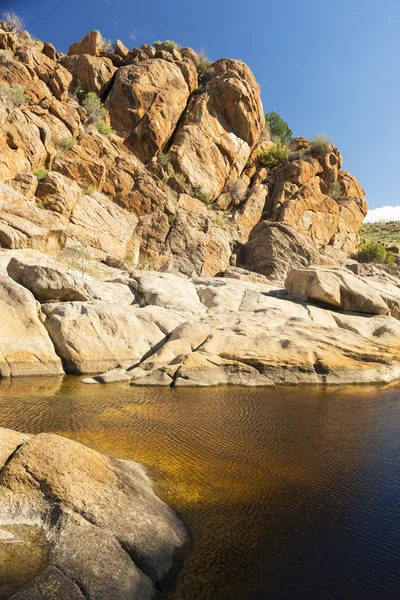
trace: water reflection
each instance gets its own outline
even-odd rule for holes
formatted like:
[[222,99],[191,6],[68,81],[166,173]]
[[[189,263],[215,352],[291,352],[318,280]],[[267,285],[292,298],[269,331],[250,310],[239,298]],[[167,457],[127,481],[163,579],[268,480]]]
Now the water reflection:
[[172,600],[284,600],[288,599],[389,600],[400,598],[400,579],[398,573],[398,549],[400,545],[399,443],[400,423],[400,391],[395,388],[340,387],[334,388],[281,388],[264,390],[219,388],[178,390],[133,388],[124,383],[107,386],[85,386],[73,377],[47,384],[42,378],[39,389],[34,381],[7,387],[0,382],[0,425],[28,432],[52,431],[72,438],[113,456],[136,460],[146,465],[155,479],[159,494],[182,514],[194,534],[195,548],[185,565]]

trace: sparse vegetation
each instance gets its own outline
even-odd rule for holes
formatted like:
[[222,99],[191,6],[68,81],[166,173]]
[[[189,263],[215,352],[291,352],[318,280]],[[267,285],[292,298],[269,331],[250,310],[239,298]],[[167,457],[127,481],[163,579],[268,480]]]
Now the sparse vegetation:
[[86,195],[93,196],[94,192],[96,191],[96,187],[93,185],[89,185],[86,190]]
[[11,32],[12,31],[18,31],[24,28],[25,24],[24,20],[20,17],[12,10],[8,11],[4,11],[1,16],[7,31]]
[[23,85],[17,84],[9,84],[4,82],[0,84],[0,95],[7,98],[14,106],[19,107],[27,104],[31,101],[31,97],[26,93]]
[[87,269],[87,262],[90,257],[89,251],[86,245],[78,242],[73,249],[73,253],[72,266],[80,270],[83,277]]
[[165,167],[166,166],[170,163],[171,159],[169,154],[167,153],[160,152],[158,155],[157,160],[160,165]]
[[96,126],[99,133],[107,136],[112,134],[116,132],[115,131],[105,120],[102,120],[98,122]]
[[76,139],[71,137],[67,138],[65,138],[61,143],[59,147],[59,150],[61,153],[69,150],[73,148],[76,143]]
[[171,177],[173,177],[178,181],[184,184],[188,183],[187,182],[187,179],[185,175],[182,173],[173,171],[171,175]]
[[43,168],[33,171],[33,174],[40,180],[44,180],[47,176],[49,172],[47,169]]
[[0,50],[0,65],[8,65],[12,63],[14,59],[13,54],[10,50],[6,49],[4,50]]
[[206,70],[212,67],[213,63],[214,62],[210,61],[204,49],[201,49],[199,53],[198,52],[199,64],[197,68],[198,72]]
[[259,162],[263,165],[267,167],[273,167],[278,164],[282,161],[286,159],[288,155],[288,150],[287,146],[279,144],[275,144],[268,149],[264,151],[257,154],[257,158]]
[[271,111],[265,115],[266,120],[266,124],[270,132],[272,141],[273,141],[278,145],[284,145],[288,143],[293,137],[293,133],[289,126],[287,122],[282,119],[279,114],[274,111]]
[[113,52],[114,50],[114,45],[111,39],[102,38],[102,51],[105,52]]
[[331,138],[324,133],[319,133],[312,137],[310,141],[311,149],[311,153],[316,156],[320,156],[320,157],[324,156],[331,151],[332,147],[332,142]]
[[172,50],[179,50],[179,46],[175,41],[171,40],[166,40],[163,42],[159,40],[156,40],[153,45],[156,46],[162,45],[164,44]]
[[389,222],[382,222],[364,223],[361,228],[360,233],[360,237],[363,243],[374,241],[390,246],[393,245],[400,245],[400,221],[393,221]]
[[101,102],[99,98],[94,92],[89,92],[85,97],[82,102],[82,106],[84,107],[88,115],[88,119],[89,123],[94,125],[100,133],[105,135],[109,135],[114,132],[110,125],[106,122],[107,110]]
[[195,198],[201,201],[202,202],[207,202],[210,200],[209,196],[204,189],[205,188],[201,185],[197,186],[192,186],[189,184],[190,185],[190,189],[189,193]]
[[336,199],[340,197],[341,195],[341,187],[339,182],[337,181],[333,182],[329,185],[329,194],[332,198]]
[[361,245],[356,252],[355,257],[359,262],[364,263],[384,263],[394,267],[395,264],[395,257],[394,253],[387,250],[381,243],[377,242],[369,242]]

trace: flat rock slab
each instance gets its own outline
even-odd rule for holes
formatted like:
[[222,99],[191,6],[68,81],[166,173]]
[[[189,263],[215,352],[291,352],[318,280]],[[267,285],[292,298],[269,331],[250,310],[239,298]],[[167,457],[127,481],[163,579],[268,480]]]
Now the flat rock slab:
[[43,573],[39,575],[20,590],[12,596],[10,600],[86,600],[84,596],[75,584],[55,567],[50,567]]

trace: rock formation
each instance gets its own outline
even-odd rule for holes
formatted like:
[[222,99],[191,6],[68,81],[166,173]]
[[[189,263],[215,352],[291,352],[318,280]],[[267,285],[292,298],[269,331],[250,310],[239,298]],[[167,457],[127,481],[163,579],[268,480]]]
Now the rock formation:
[[126,381],[136,385],[202,385],[235,384],[271,386],[281,383],[324,383],[388,381],[399,375],[400,280],[378,271],[358,273],[356,264],[342,262],[355,248],[358,232],[367,210],[363,189],[351,174],[342,170],[342,158],[338,149],[326,140],[293,139],[281,155],[270,160],[275,147],[265,123],[259,87],[248,67],[239,60],[222,59],[210,64],[189,48],[177,48],[169,42],[129,49],[119,40],[112,49],[95,30],[70,47],[67,56],[61,56],[52,45],[32,39],[26,31],[10,32],[0,25],[0,242],[1,300],[6,323],[0,330],[0,375],[73,373],[94,375],[88,382]]
[[135,597],[144,600],[154,598],[155,593],[168,591],[169,584],[166,579],[175,563],[183,558],[187,543],[184,527],[175,515],[154,493],[150,482],[141,466],[132,462],[111,459],[77,443],[52,434],[27,435],[0,428],[0,521],[6,525],[15,521],[27,527],[41,527],[48,545],[48,567],[13,596],[13,600],[55,599],[64,600],[130,600]]
[[[176,48],[170,43],[147,44],[129,51],[119,39],[111,49],[96,30],[70,46],[67,57],[60,55],[52,45],[31,38],[26,31],[9,31],[0,21],[0,122],[0,241],[3,248],[35,248],[54,256],[66,248],[80,245],[89,254],[103,260],[108,254],[136,265],[193,276],[213,276],[237,263],[283,283],[287,269],[281,260],[299,244],[303,247],[301,266],[341,258],[353,251],[367,207],[362,189],[353,176],[342,170],[342,157],[335,146],[316,149],[301,137],[292,140],[287,158],[267,167],[262,154],[272,146],[265,123],[259,87],[247,65],[238,60],[222,59],[210,64],[189,48]],[[96,115],[85,109],[83,99],[88,92],[100,97]]]

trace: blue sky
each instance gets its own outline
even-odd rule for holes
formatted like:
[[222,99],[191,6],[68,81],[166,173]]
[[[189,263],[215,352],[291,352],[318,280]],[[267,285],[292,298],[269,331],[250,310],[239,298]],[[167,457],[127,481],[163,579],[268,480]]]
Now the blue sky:
[[128,0],[0,0],[1,10],[13,9],[26,20],[28,30],[35,36],[54,43],[59,50],[65,52],[71,43],[79,39],[91,29],[100,29],[105,38],[119,38],[130,47],[160,39],[170,39],[198,50],[204,48],[211,59],[230,57],[241,59],[250,66],[260,84],[265,111],[276,110],[289,123],[295,134],[310,137],[316,133],[326,132],[344,155],[344,168],[354,174],[366,190],[370,208],[400,205],[400,194],[397,183],[400,161],[400,0],[279,0],[203,0],[199,2],[184,0],[152,0],[148,2]]

